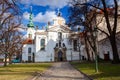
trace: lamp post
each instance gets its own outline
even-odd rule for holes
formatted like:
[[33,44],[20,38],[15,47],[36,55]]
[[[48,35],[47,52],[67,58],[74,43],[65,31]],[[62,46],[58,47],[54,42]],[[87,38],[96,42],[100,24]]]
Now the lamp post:
[[52,62],[52,54],[51,52],[51,57],[50,61]]
[[79,51],[79,60],[81,60],[81,48],[80,50],[81,46],[81,43],[78,43]]
[[98,71],[98,55],[97,51],[98,53],[97,48],[97,28],[95,26],[93,34],[94,38],[95,42],[94,40],[94,45],[95,57],[95,69],[97,73]]
[[[81,60],[81,48],[80,50],[81,46],[80,39],[79,37],[78,49],[79,47],[79,60]],[[79,34],[81,29],[79,25],[78,30]]]
[[35,55],[34,51],[35,51],[34,47],[34,43],[35,37],[32,41],[32,51],[33,49],[32,54],[32,61],[34,64],[35,60]]
[[71,54],[71,62],[72,60],[72,48],[70,48]]
[[1,21],[0,20],[0,30],[2,27]]

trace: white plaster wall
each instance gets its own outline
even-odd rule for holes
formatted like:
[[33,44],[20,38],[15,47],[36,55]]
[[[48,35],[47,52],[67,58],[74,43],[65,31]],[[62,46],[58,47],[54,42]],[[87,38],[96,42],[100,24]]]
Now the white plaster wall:
[[22,57],[23,62],[24,61],[28,61],[28,48],[31,47],[31,55],[32,57],[32,53],[33,53],[35,49],[34,50],[34,45],[26,44],[23,46]]
[[27,30],[27,34],[26,35],[28,39],[29,36],[27,35],[32,34],[32,39],[34,39],[35,35],[35,29],[33,28],[28,28]]
[[[40,51],[41,47],[40,45],[41,39],[45,39],[45,47],[47,45],[47,37],[44,35],[36,35],[36,39],[35,42],[36,40],[35,45],[35,49],[36,47],[35,52],[38,53],[36,52]],[[46,49],[47,48],[45,48],[45,49]]]
[[99,57],[103,59],[104,59],[104,54],[107,54],[108,50],[109,52],[109,57],[112,61],[113,57],[111,46],[108,40],[105,41],[101,43],[100,42],[98,47],[99,49]]
[[35,58],[35,62],[47,62],[51,61],[52,56],[50,55],[52,54],[50,54],[45,51],[40,51],[36,53]]
[[[37,35],[36,38],[36,52],[35,61],[37,62],[41,62],[52,61],[50,60],[54,61],[54,48],[56,44],[57,36],[56,37],[57,33],[53,32],[48,32],[48,36],[44,35]],[[45,43],[46,47],[45,45],[45,51],[40,50],[40,41],[43,37],[46,41]]]
[[[106,54],[109,50],[109,56],[112,61],[113,59],[113,54],[112,50],[111,45],[108,39],[106,40],[105,40],[101,42],[99,42],[99,47],[98,45],[99,49],[99,57],[103,59],[104,59],[104,54]],[[117,41],[117,45],[119,58],[120,58],[120,45],[119,41]],[[119,37],[118,36],[118,38],[119,38]]]
[[72,60],[79,60],[79,52],[75,51],[68,50],[67,49],[66,54],[67,61],[71,61],[71,56],[72,58]]

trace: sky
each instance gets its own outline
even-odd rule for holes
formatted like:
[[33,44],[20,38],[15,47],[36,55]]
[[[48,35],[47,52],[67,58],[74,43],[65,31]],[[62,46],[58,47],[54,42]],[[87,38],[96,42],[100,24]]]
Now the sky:
[[[68,4],[71,0],[20,0],[20,4],[19,4],[22,14],[23,12],[22,17],[22,23],[26,28],[28,23],[29,23],[30,7],[32,6],[33,19],[34,25],[34,26],[38,26],[41,30],[41,28],[46,26],[49,20],[52,24],[53,17],[54,19],[57,15],[58,9],[59,9],[62,15],[62,16],[66,21],[67,22],[69,16],[69,12],[68,8],[71,6]],[[108,0],[110,4],[111,3],[112,4],[113,2],[110,2],[113,0]],[[120,2],[120,0],[119,0],[119,4]]]
[[27,25],[29,21],[30,8],[32,5],[32,7],[33,18],[34,26],[38,26],[40,28],[46,25],[47,25],[48,20],[49,21],[52,22],[53,18],[55,18],[57,15],[58,9],[59,9],[61,13],[63,18],[65,18],[66,22],[68,18],[68,9],[69,5],[68,4],[69,0],[20,0],[20,7],[22,14],[23,12],[22,16],[23,20],[22,19],[22,24],[24,24],[24,26],[28,26]]

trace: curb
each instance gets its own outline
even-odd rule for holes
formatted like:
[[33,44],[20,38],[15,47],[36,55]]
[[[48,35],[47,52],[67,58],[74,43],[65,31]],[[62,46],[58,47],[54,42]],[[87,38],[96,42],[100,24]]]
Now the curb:
[[69,61],[69,63],[70,65],[82,74],[90,80],[94,80],[86,74],[81,71],[73,66],[72,63],[71,65]]
[[35,80],[43,74],[43,73],[36,72],[33,74],[34,75],[24,80]]
[[52,67],[51,65],[48,69],[40,73],[41,72],[36,72],[35,74],[37,75],[33,76],[31,80],[35,80],[39,77],[43,75],[46,71]]
[[40,75],[41,77],[42,73],[37,73],[39,72],[35,73],[38,74],[31,79],[32,80],[36,80]]

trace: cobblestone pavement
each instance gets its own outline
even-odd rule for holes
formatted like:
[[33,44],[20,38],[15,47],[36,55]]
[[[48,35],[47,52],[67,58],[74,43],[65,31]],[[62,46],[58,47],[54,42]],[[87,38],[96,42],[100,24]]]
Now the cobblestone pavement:
[[36,79],[38,80],[91,80],[89,79],[78,71],[72,67],[69,63],[70,62],[56,62],[58,63],[54,63],[52,67],[49,69],[43,74]]

